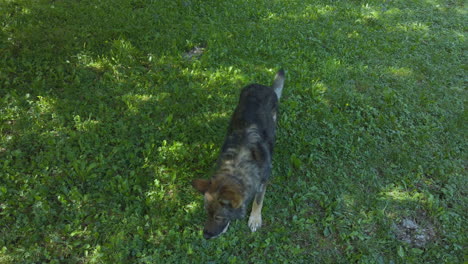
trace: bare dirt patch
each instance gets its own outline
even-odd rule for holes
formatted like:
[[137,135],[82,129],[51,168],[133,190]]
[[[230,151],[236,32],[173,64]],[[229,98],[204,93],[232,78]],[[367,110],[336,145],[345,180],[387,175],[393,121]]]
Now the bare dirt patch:
[[199,57],[204,53],[205,49],[206,48],[200,47],[194,47],[194,48],[187,52],[183,54],[183,56],[185,59],[190,60],[195,59]]
[[414,220],[408,218],[404,218],[400,223],[394,225],[394,232],[398,240],[405,242],[419,248],[425,247],[429,242],[433,240],[436,234],[433,226],[426,223],[425,225],[419,224]]

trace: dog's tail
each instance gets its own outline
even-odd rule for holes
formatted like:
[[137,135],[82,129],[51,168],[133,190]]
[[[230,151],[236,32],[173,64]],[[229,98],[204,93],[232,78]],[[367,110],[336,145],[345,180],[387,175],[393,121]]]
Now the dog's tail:
[[280,99],[282,92],[284,84],[285,77],[285,73],[283,69],[282,69],[277,72],[277,73],[274,81],[272,87],[278,98],[279,99]]

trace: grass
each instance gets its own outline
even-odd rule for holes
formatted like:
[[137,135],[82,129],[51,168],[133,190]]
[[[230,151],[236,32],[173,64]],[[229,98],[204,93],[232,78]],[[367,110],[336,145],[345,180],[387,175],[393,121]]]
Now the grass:
[[[463,263],[466,259],[467,231],[466,122],[466,8],[460,0],[370,1],[257,1],[145,1],[141,0],[89,1],[23,1],[5,0],[0,3],[0,263],[417,263]],[[257,233],[250,233],[246,220],[233,223],[227,234],[207,242],[202,238],[203,212],[202,199],[190,185],[192,178],[209,177],[241,87],[251,82],[269,84],[280,66],[287,70],[287,80],[282,99],[272,182],[268,189],[263,213],[264,225]]]

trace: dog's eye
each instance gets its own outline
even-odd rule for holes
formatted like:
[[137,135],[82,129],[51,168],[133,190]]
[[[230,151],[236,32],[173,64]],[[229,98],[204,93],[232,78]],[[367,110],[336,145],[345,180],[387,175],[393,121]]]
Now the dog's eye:
[[229,200],[225,200],[221,199],[220,201],[219,199],[219,203],[224,206],[229,206],[231,204]]

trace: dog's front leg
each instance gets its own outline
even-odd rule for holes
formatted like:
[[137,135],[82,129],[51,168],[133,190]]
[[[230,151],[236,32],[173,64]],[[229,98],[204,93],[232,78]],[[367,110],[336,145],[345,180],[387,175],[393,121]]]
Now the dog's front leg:
[[256,193],[252,206],[252,210],[249,219],[248,224],[252,232],[255,232],[257,229],[261,227],[262,223],[262,218],[261,213],[263,202],[264,197],[266,189],[266,184],[262,184],[260,188],[259,192]]

